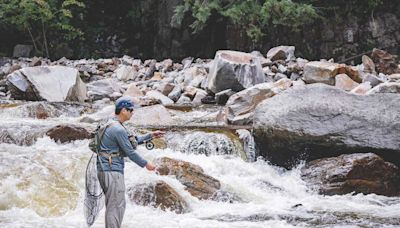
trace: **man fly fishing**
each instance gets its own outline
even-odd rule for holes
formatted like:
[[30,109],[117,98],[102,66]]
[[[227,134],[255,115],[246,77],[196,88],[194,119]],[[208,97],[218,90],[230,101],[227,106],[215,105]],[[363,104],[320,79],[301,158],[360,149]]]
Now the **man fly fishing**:
[[154,171],[156,168],[154,164],[142,158],[136,151],[136,145],[149,141],[154,138],[161,137],[165,134],[162,130],[136,137],[130,136],[123,123],[129,120],[134,115],[134,109],[139,106],[133,102],[131,97],[124,96],[118,99],[115,104],[115,117],[109,120],[106,125],[99,129],[96,136],[98,141],[97,144],[97,176],[104,194],[106,207],[105,218],[106,228],[117,228],[121,227],[126,205],[125,196],[124,169],[124,157],[127,157],[141,167],[146,167],[147,170]]

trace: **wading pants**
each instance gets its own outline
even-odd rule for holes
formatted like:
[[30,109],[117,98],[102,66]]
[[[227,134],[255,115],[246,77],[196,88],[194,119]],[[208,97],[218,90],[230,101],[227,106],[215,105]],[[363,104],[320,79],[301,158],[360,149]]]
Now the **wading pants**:
[[118,172],[106,171],[107,172],[98,171],[98,177],[99,181],[104,193],[105,197],[106,212],[105,217],[106,228],[120,228],[123,218],[125,210],[126,205],[125,196],[125,190],[124,175]]

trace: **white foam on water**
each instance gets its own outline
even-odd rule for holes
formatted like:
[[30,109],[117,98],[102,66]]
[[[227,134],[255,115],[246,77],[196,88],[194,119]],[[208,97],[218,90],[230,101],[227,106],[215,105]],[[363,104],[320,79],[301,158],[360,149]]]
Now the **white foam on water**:
[[[328,227],[353,227],[357,226],[382,227],[393,227],[400,226],[400,198],[379,196],[374,194],[366,195],[361,194],[328,196],[319,195],[308,190],[301,178],[299,168],[289,171],[271,165],[267,162],[260,160],[253,163],[249,163],[236,156],[193,154],[185,154],[172,149],[156,149],[148,151],[141,145],[137,151],[149,161],[164,156],[190,162],[201,167],[205,173],[219,180],[223,190],[234,194],[242,200],[233,203],[208,200],[200,200],[190,195],[182,184],[172,176],[160,176],[139,167],[132,162],[126,162],[125,173],[125,182],[127,188],[140,184],[163,180],[177,191],[188,203],[190,211],[184,214],[177,214],[156,208],[135,205],[127,197],[127,206],[122,227],[295,227],[323,226]],[[0,144],[0,227],[87,227],[83,212],[83,207],[85,180],[84,180],[86,165],[91,155],[87,140],[76,141],[72,143],[59,144],[47,137],[42,137],[30,146],[20,146],[12,144]],[[23,125],[59,122],[74,122],[78,119],[65,117],[43,120],[16,118],[14,120],[10,117],[7,121]],[[104,227],[104,209],[103,209],[93,227]]]

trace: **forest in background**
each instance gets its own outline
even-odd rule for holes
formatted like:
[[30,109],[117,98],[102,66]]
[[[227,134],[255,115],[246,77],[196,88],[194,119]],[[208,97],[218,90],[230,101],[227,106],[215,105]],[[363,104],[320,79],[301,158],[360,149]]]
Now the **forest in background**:
[[127,55],[139,58],[165,58],[180,59],[188,56],[212,58],[217,49],[231,49],[245,51],[259,50],[263,52],[276,45],[295,45],[300,55],[307,58],[339,57],[343,58],[378,47],[388,49],[397,54],[400,41],[399,20],[400,2],[391,0],[263,0],[116,0],[112,1],[100,0],[93,1],[75,0],[3,0],[0,4],[0,56],[12,56],[14,45],[19,44],[28,44],[33,46],[32,56],[42,56],[57,59],[62,57],[73,58],[97,58]]

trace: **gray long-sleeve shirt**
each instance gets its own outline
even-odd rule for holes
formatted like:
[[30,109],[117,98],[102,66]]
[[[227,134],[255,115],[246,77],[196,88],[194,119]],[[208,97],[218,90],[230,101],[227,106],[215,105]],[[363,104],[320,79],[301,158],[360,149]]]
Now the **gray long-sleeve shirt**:
[[[98,159],[97,166],[98,170],[109,171],[116,171],[124,174],[124,161],[123,156],[127,156],[134,162],[141,167],[146,167],[147,161],[140,156],[136,151],[136,148],[133,147],[129,139],[129,135],[126,129],[116,120],[110,120],[118,123],[111,124],[105,131],[100,144],[100,152],[109,154],[114,153],[120,153],[121,156],[116,157],[112,157],[112,163],[110,168],[108,157],[106,156],[99,156],[99,161]],[[140,144],[144,142],[152,139],[151,133],[145,135],[136,137],[137,143]]]

